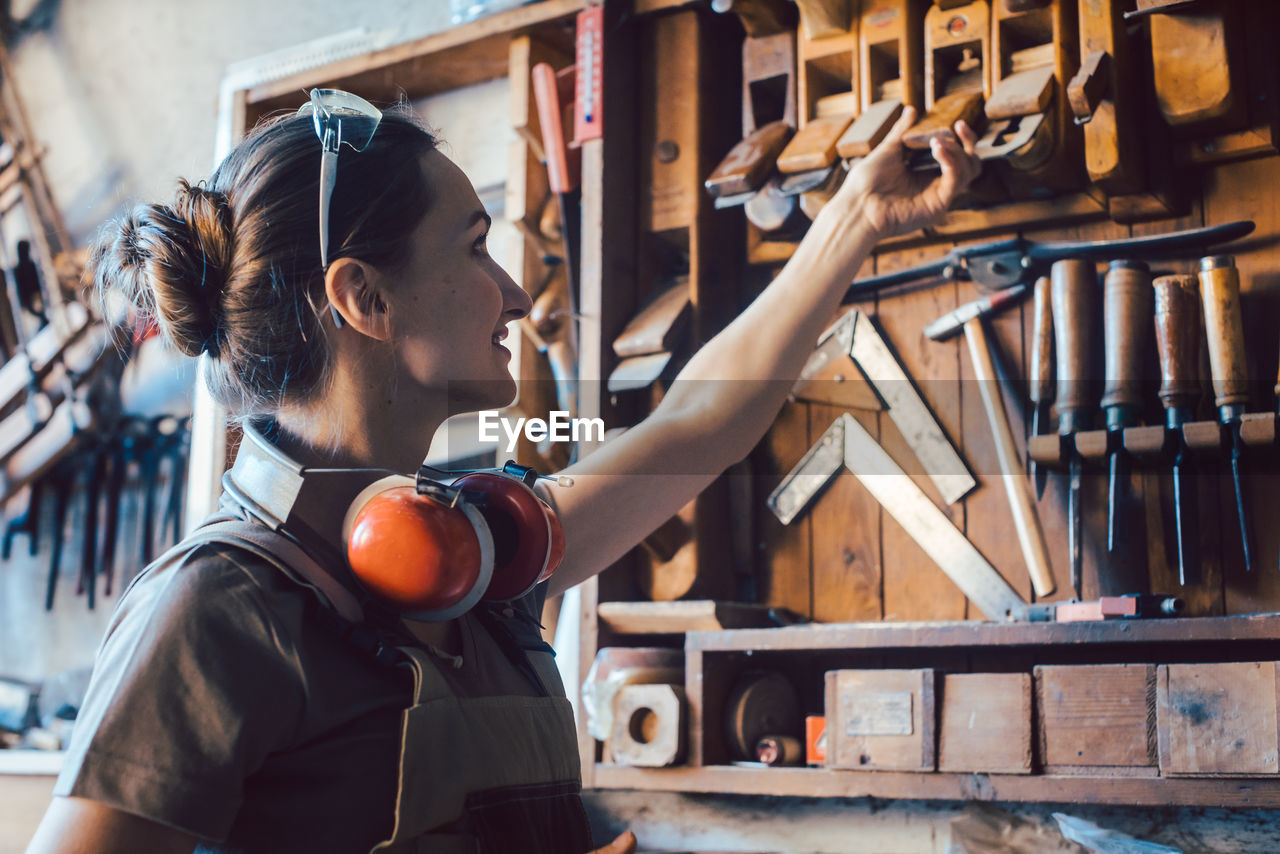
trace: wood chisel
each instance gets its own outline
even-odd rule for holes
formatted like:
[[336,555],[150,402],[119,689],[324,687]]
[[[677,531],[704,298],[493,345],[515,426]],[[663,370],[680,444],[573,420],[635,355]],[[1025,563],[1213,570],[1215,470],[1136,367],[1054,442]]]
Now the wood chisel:
[[1055,262],[1051,269],[1051,296],[1058,381],[1056,395],[1059,418],[1058,430],[1064,453],[1069,459],[1068,532],[1072,587],[1079,599],[1081,595],[1082,544],[1081,483],[1083,460],[1075,445],[1075,434],[1091,428],[1092,412],[1097,400],[1098,373],[1094,352],[1097,339],[1093,332],[1099,313],[1099,291],[1093,262],[1080,259],[1067,259]]
[[1194,476],[1184,480],[1183,475],[1190,462],[1182,426],[1193,420],[1201,392],[1197,371],[1200,335],[1200,302],[1198,280],[1195,275],[1167,275],[1153,281],[1155,328],[1162,382],[1158,394],[1165,409],[1166,442],[1173,444],[1172,476],[1178,558],[1179,582],[1183,586],[1200,582],[1200,569],[1194,535],[1196,529],[1195,516]]
[[[1030,432],[1032,436],[1040,435],[1043,424],[1047,421],[1054,397],[1053,349],[1054,345],[1050,298],[1051,280],[1045,275],[1037,279],[1034,286],[1033,307],[1033,332],[1030,374],[1030,397],[1032,408]],[[1037,500],[1042,498],[1047,480],[1047,469],[1030,459],[1029,470],[1034,483]]]
[[1104,326],[1104,374],[1106,383],[1100,405],[1105,413],[1109,460],[1107,551],[1114,561],[1121,553],[1122,541],[1118,529],[1124,510],[1133,503],[1129,484],[1131,461],[1123,446],[1123,429],[1138,425],[1143,402],[1142,391],[1144,384],[1143,367],[1153,309],[1153,290],[1148,266],[1141,261],[1122,259],[1111,262],[1104,280],[1103,306]]
[[1241,462],[1244,446],[1240,431],[1242,418],[1247,407],[1248,393],[1239,278],[1232,255],[1205,256],[1201,261],[1199,277],[1215,399],[1219,412],[1219,420],[1228,434],[1231,442],[1230,461],[1240,528],[1245,570],[1252,571],[1254,558],[1254,539],[1244,497],[1241,476]]

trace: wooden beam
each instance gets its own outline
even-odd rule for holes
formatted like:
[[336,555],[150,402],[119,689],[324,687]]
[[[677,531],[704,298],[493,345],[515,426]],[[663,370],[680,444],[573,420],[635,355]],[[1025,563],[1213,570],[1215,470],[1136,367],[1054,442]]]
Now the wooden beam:
[[884,649],[909,647],[920,648],[1009,646],[1074,646],[1129,643],[1198,643],[1216,641],[1275,641],[1280,638],[1280,614],[1242,616],[1057,623],[920,622],[906,623],[837,623],[780,628],[690,632],[686,638],[686,648],[706,651]]

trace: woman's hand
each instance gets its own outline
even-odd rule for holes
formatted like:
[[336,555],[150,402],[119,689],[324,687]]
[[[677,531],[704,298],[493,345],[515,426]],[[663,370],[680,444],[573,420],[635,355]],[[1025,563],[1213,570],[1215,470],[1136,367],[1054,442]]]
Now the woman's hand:
[[907,232],[929,225],[941,217],[955,197],[978,175],[982,163],[973,155],[977,136],[965,122],[956,122],[953,135],[933,138],[930,151],[941,167],[941,174],[931,179],[908,170],[902,136],[916,123],[916,113],[913,107],[905,107],[899,119],[882,142],[853,168],[832,203],[860,213],[877,239]]
[[589,852],[589,854],[634,854],[636,847],[636,838],[633,832],[629,830],[623,833],[607,846]]

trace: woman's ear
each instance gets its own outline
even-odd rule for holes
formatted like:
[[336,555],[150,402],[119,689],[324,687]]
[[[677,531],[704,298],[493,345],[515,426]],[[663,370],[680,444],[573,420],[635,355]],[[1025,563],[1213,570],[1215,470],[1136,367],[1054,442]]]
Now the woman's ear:
[[329,302],[346,323],[357,332],[378,340],[390,339],[390,319],[386,301],[379,289],[376,273],[368,264],[353,258],[338,258],[330,264],[325,276],[325,290]]

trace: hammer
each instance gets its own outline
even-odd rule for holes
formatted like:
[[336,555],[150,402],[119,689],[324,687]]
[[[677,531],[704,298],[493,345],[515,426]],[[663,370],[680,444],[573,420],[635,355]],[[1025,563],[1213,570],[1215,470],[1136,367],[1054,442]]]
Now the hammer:
[[927,326],[923,334],[931,340],[944,341],[963,330],[995,445],[1019,543],[1036,595],[1042,599],[1051,594],[1055,588],[1042,529],[1031,498],[1030,486],[1025,477],[1021,458],[1017,453],[1001,395],[995,386],[996,376],[985,326],[985,318],[1022,297],[1027,289],[1026,284],[1018,284],[957,308]]

